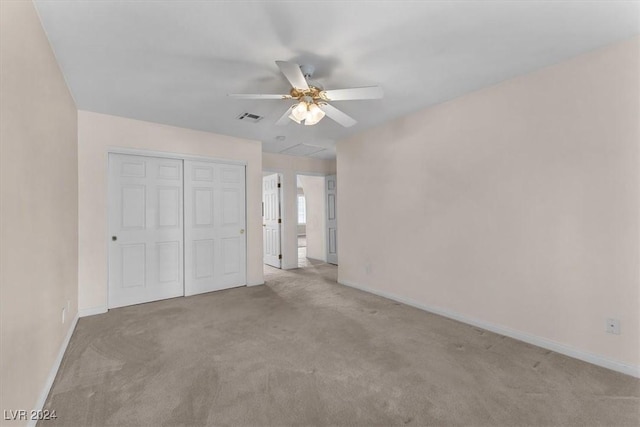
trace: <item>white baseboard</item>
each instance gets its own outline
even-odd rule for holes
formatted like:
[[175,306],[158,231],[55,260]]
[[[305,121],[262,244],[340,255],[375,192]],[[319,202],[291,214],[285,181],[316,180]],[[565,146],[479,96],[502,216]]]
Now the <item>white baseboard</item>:
[[580,350],[560,343],[537,336],[466,316],[447,309],[428,305],[414,301],[408,298],[398,296],[388,292],[370,288],[344,280],[338,279],[340,284],[396,301],[422,310],[436,314],[487,330],[502,335],[550,350],[577,359],[612,370],[635,377],[640,379],[640,366],[629,365],[615,360],[605,358],[599,355]]
[[[47,378],[44,386],[33,409],[37,411],[42,410],[45,404],[51,388],[55,379],[68,345],[78,322],[79,316],[76,314],[69,328]],[[27,427],[32,427],[36,426],[37,420],[33,419],[27,423]]]
[[77,316],[81,318],[94,315],[106,313],[108,310],[106,306],[100,306],[96,307],[92,307],[79,310],[79,315]]

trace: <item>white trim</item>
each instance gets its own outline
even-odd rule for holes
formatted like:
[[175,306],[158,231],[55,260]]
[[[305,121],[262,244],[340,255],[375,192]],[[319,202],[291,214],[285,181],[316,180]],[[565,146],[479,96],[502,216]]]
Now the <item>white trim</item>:
[[[243,168],[244,176],[244,228],[246,231],[244,235],[245,243],[245,264],[244,268],[245,272],[245,286],[248,286],[249,268],[249,248],[248,241],[249,235],[248,206],[248,184],[247,165],[245,164]],[[186,238],[186,230],[185,226],[186,224],[184,216],[185,209],[184,176],[184,161],[183,163],[183,238]],[[186,265],[185,250],[183,250],[183,281],[186,294],[186,276],[184,276],[186,271]],[[262,183],[261,188],[262,190]]]
[[189,160],[210,162],[239,165],[248,166],[246,161],[233,160],[211,157],[209,157],[172,152],[168,152],[152,150],[138,149],[114,146],[109,146],[107,149],[107,153],[134,155],[149,157],[170,158],[180,160]]
[[[282,220],[280,241],[281,239],[281,252],[283,256],[281,263],[281,270],[290,270],[299,268],[298,263],[297,237],[297,211],[293,210],[294,214],[294,218],[289,218],[289,214],[286,207],[289,203],[288,199],[290,195],[286,190],[286,177],[289,176],[292,181],[293,192],[292,192],[294,199],[290,202],[295,207],[297,199],[297,176],[295,172],[289,171],[282,172],[284,173],[279,172],[281,179],[280,203],[281,209],[281,218]],[[287,255],[284,250],[284,243],[288,237],[289,241],[289,246],[296,249]],[[294,233],[289,233],[288,227],[292,230],[296,230]],[[294,224],[292,227],[290,224]]]
[[[105,228],[104,245],[106,257],[105,270],[106,268],[105,274],[106,280],[104,292],[104,306],[105,310],[108,310],[109,302],[110,261],[110,219],[111,212],[110,199],[110,190],[111,192],[110,184],[111,178],[110,173],[111,164],[110,166],[111,153],[108,148],[105,156],[106,164],[106,183],[107,183],[104,196],[105,196]],[[90,312],[97,307],[85,309]],[[99,313],[86,314],[88,315],[99,314]]]
[[264,178],[264,172],[270,173],[271,174],[278,173],[282,175],[283,174],[287,172],[288,171],[284,169],[270,168],[263,168],[262,170],[263,176]]
[[[54,362],[41,392],[35,405],[34,410],[39,411],[43,409],[54,381],[71,338],[76,327],[79,316],[76,314],[63,341],[57,356]],[[32,427],[36,426],[37,420],[35,419],[30,419],[27,424],[28,427]]]
[[81,309],[79,310],[78,317],[82,318],[83,317],[91,316],[99,314],[107,313],[108,310],[106,306],[96,306],[98,307],[93,307]]
[[544,338],[481,320],[475,319],[444,308],[427,305],[405,297],[401,297],[388,292],[370,288],[347,281],[338,279],[338,283],[353,288],[405,304],[416,308],[452,319],[521,341],[550,350],[577,359],[615,371],[638,378],[640,378],[640,366],[629,365],[615,360],[610,359]]
[[313,172],[295,171],[296,176],[299,175],[307,176],[324,177],[334,175],[336,175],[336,172],[326,173],[328,172]]

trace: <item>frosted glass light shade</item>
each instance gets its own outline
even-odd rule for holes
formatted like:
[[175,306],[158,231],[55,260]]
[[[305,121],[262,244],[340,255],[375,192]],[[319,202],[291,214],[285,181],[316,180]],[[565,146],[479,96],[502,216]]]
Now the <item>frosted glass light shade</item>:
[[308,106],[306,102],[302,101],[294,107],[291,113],[291,115],[295,118],[298,123],[307,118]]
[[324,111],[322,111],[316,104],[313,104],[309,105],[308,110],[307,117],[305,121],[305,125],[314,125],[318,123],[325,115]]
[[290,114],[288,117],[295,122],[299,124],[302,124],[302,121],[297,119],[297,118],[292,115],[294,114]]

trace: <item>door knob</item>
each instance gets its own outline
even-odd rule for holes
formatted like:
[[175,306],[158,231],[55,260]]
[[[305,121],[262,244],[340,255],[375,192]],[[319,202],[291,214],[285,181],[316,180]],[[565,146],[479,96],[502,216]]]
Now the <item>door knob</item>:
[[243,229],[242,229],[240,230],[240,234],[242,234],[246,231]]
[[117,236],[112,236],[112,241],[117,241]]

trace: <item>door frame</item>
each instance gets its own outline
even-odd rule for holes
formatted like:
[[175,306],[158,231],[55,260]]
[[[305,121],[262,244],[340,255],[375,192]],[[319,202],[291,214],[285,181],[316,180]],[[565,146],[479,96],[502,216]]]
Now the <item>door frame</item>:
[[[287,227],[292,221],[297,223],[297,216],[291,218],[287,211],[286,207],[289,202],[290,194],[288,193],[287,186],[288,179],[296,180],[297,175],[325,177],[329,175],[336,175],[336,172],[313,172],[297,169],[292,170],[280,168],[267,167],[262,169],[262,172],[277,173],[281,175],[282,181],[281,195],[282,215],[281,242],[283,257],[282,270],[289,270],[298,268],[297,250],[293,253],[289,253],[284,249],[287,244],[285,240],[289,239],[289,246],[297,249],[297,237],[296,233],[290,236],[285,236]],[[295,200],[292,202],[295,204]]]
[[[247,162],[214,157],[210,157],[172,152],[131,148],[115,146],[108,146],[105,154],[106,176],[107,187],[105,204],[106,214],[106,233],[104,237],[105,250],[107,255],[106,270],[106,279],[107,277],[105,300],[106,301],[105,312],[109,310],[108,302],[109,300],[109,248],[111,237],[109,227],[110,209],[109,198],[110,194],[109,181],[109,158],[110,154],[119,154],[143,156],[147,157],[166,158],[185,161],[186,160],[191,160],[244,166],[245,180],[245,226],[247,223]],[[245,277],[248,277],[248,244],[245,244]],[[248,242],[249,229],[246,227],[245,239]],[[183,215],[184,213],[184,190],[183,192]],[[183,252],[183,270],[184,268],[184,250]],[[184,288],[184,273],[183,275],[183,290]],[[184,234],[184,220],[183,222],[183,236]]]
[[[323,221],[322,226],[323,231],[322,236],[324,249],[323,259],[319,259],[327,264],[327,214],[326,216],[327,208],[326,185],[326,180],[327,176],[336,175],[333,173],[328,175],[323,173],[296,172],[296,182],[300,176],[306,177],[323,178],[323,208],[325,212]],[[307,246],[309,241],[307,237]],[[305,195],[306,198],[306,192]]]
[[[324,186],[325,196],[324,205],[326,212],[325,224],[326,242],[325,253],[326,251],[326,262],[335,265],[339,265],[337,235],[338,235],[337,204],[337,172],[336,174],[325,175],[325,181]],[[335,263],[330,257],[330,250],[331,244],[330,229],[329,225],[331,221],[329,217],[330,210],[329,207],[329,192],[328,183],[332,177],[336,186],[333,190],[334,196],[334,212],[335,218],[334,218],[336,234],[335,237]]]
[[[293,173],[293,177],[294,181],[298,172],[275,168],[262,168],[263,177],[265,172],[272,174],[279,173],[281,185],[280,194],[281,216],[282,221],[280,230],[281,252],[283,256],[281,263],[281,270],[289,270],[297,268],[297,251],[295,254],[295,266],[287,264],[285,261],[292,261],[288,259],[291,255],[285,252],[286,237],[289,237],[290,241],[290,245],[293,241],[292,237],[287,235],[286,229],[290,222],[291,221],[295,221],[298,217],[290,218],[286,208],[287,204],[289,201],[289,195],[286,190],[285,179],[289,174]],[[294,240],[298,237],[294,235]]]

